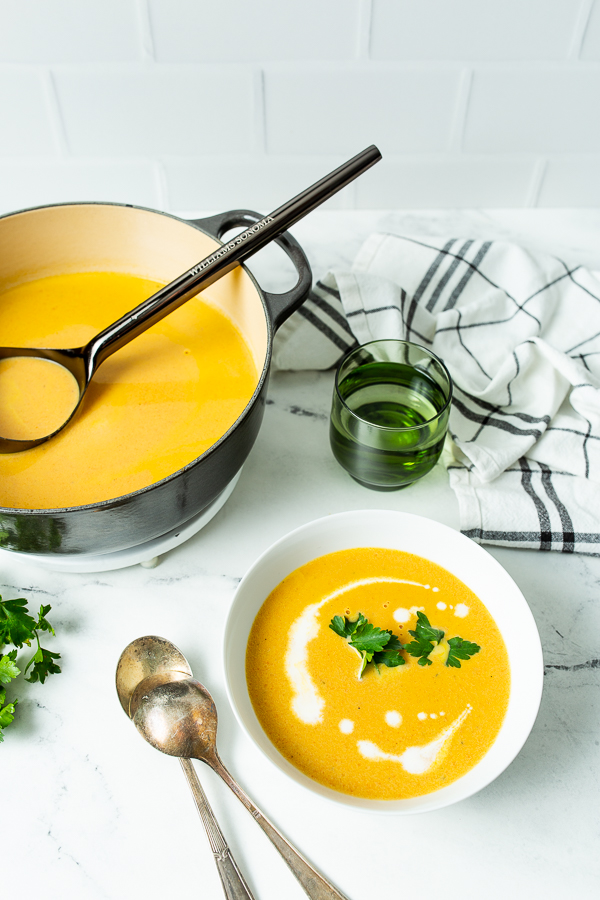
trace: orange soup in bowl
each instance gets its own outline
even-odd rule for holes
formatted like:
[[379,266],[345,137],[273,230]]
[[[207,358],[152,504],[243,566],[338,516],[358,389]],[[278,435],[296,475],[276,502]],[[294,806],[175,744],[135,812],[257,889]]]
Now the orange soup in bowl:
[[[462,776],[479,762],[495,740],[507,710],[510,688],[508,653],[498,627],[482,602],[464,583],[441,566],[419,556],[393,549],[360,548],[329,553],[297,568],[272,591],[256,616],[247,644],[246,677],[250,699],[264,732],[284,757],[310,778],[336,791],[362,798],[392,800],[415,797],[441,789]],[[369,654],[355,647],[382,647]],[[385,659],[386,646],[396,648]]]

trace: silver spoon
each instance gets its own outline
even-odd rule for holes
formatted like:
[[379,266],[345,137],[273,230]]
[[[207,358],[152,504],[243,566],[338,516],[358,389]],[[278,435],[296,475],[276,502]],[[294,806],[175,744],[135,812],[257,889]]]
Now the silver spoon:
[[57,435],[72,419],[79,407],[89,384],[97,368],[112,354],[194,296],[229,272],[278,236],[381,159],[378,148],[372,145],[322,179],[225,244],[91,339],[84,347],[63,349],[0,347],[0,359],[24,357],[35,357],[60,365],[70,373],[77,383],[78,395],[74,408],[63,423],[49,434],[28,439],[19,439],[0,436],[0,453],[11,453],[30,449]]
[[165,754],[186,759],[194,758],[203,761],[219,775],[251,814],[277,849],[300,883],[311,900],[348,900],[345,896],[312,867],[310,863],[293,847],[255,805],[233,778],[221,761],[216,747],[217,713],[213,699],[207,689],[191,676],[180,680],[159,684],[147,691],[140,686],[133,693],[130,703],[130,714],[138,730],[151,745]]
[[118,697],[125,712],[131,719],[130,704],[133,693],[140,683],[149,677],[164,674],[166,682],[180,673],[183,677],[191,677],[193,673],[185,657],[174,644],[159,636],[149,635],[138,638],[130,643],[121,654],[116,671],[116,686]]
[[[186,659],[174,645],[162,638],[155,636],[147,636],[136,640],[126,647],[119,660],[116,676],[116,686],[120,702],[128,716],[132,715],[131,711],[136,709],[140,698],[158,685],[190,677],[192,673]],[[199,814],[204,825],[227,900],[255,900],[238,867],[231,851],[222,833],[190,759],[181,758],[180,763],[185,774]]]

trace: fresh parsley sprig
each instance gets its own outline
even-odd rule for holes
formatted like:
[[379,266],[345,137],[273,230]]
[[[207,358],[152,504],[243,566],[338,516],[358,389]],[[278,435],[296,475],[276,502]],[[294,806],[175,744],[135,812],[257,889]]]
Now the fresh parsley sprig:
[[422,611],[417,611],[417,622],[415,630],[409,630],[409,634],[415,639],[404,646],[407,653],[412,656],[418,658],[418,664],[423,666],[432,664],[429,655],[444,637],[444,633],[441,629],[432,628],[426,615]]
[[[30,645],[34,639],[38,646],[23,670],[26,674],[31,666],[31,672],[25,680],[31,683],[37,682],[44,683],[47,675],[60,673],[61,669],[56,662],[60,658],[60,654],[49,651],[40,645],[39,632],[45,632],[54,636],[54,629],[46,617],[51,605],[41,605],[37,619],[29,614],[26,600],[22,598],[4,601],[0,598],[0,742],[3,742],[3,728],[11,724],[15,717],[16,699],[6,703],[6,690],[3,685],[8,684],[22,673],[16,662],[18,650]],[[1,654],[5,645],[13,645],[14,649],[9,652]]]
[[476,643],[466,641],[459,637],[453,637],[448,640],[450,650],[446,662],[446,666],[452,667],[461,668],[460,660],[467,660],[481,649]]
[[[433,661],[431,655],[444,639],[445,634],[443,630],[432,627],[427,616],[422,611],[418,611],[416,628],[408,632],[414,639],[405,645],[389,630],[384,630],[371,624],[361,612],[354,618],[335,615],[329,625],[334,632],[348,641],[349,645],[359,653],[361,660],[358,676],[360,679],[368,663],[372,662],[377,670],[380,664],[393,667],[405,664],[406,660],[401,654],[402,649],[417,659],[421,667],[432,665]],[[446,650],[445,666],[450,667],[461,668],[461,660],[468,660],[481,649],[479,645],[457,636],[448,639],[440,650]]]
[[[427,616],[421,611],[417,611],[417,623],[415,629],[408,632],[415,639],[404,646],[404,650],[410,655],[417,658],[420,666],[432,665],[432,661],[429,657],[433,650],[443,639],[446,632],[432,627]],[[479,645],[464,640],[460,637],[453,637],[448,640],[449,651],[445,662],[445,666],[461,668],[460,660],[467,660],[481,649]]]
[[347,639],[350,646],[358,652],[361,658],[361,663],[358,675],[360,679],[368,663],[373,663],[377,669],[380,664],[390,667],[394,667],[405,664],[405,659],[400,654],[402,645],[397,637],[389,630],[383,630],[371,624],[363,614],[359,613],[356,619],[335,615],[331,621],[329,626],[336,634]]

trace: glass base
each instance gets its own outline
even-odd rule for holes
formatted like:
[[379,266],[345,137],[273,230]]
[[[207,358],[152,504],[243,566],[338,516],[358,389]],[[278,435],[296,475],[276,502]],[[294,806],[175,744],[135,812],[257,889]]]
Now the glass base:
[[409,482],[397,485],[382,485],[372,484],[361,480],[350,473],[349,472],[351,478],[356,482],[363,486],[372,490],[375,490],[383,492],[397,491],[409,487],[416,482]]

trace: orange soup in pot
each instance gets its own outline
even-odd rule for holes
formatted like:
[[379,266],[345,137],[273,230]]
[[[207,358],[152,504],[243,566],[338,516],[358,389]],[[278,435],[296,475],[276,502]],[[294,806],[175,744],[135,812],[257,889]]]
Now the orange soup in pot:
[[41,357],[14,356],[0,360],[0,436],[15,440],[32,440],[44,437],[59,429],[70,417],[77,405],[80,395],[78,383],[74,377],[65,367]]
[[[508,655],[501,633],[481,600],[454,575],[427,559],[392,549],[360,548],[332,553],[309,562],[286,577],[267,598],[256,617],[247,643],[246,674],[250,699],[264,731],[283,756],[306,775],[333,790],[364,798],[390,801],[434,792],[461,777],[482,759],[499,732],[508,705],[510,682]],[[360,674],[361,657],[345,638],[329,627],[335,615],[354,622],[360,612],[376,628],[390,631],[402,648],[416,640],[409,632],[417,630],[419,612],[444,636],[430,648],[429,662],[402,649],[403,664],[390,667],[370,661]],[[457,638],[479,648],[456,663]]]
[[[115,498],[149,485],[181,469],[208,449],[233,425],[252,397],[260,377],[251,353],[239,330],[223,312],[196,296],[101,364],[87,391],[79,414],[65,430],[48,442],[24,452],[0,455],[0,506],[39,510],[75,506]],[[163,285],[134,275],[106,272],[88,272],[49,276],[15,285],[0,294],[0,346],[33,347],[78,347],[159,289]],[[50,422],[58,413],[52,406],[65,401],[58,394],[44,396],[45,416]],[[35,389],[35,372],[30,390]]]

